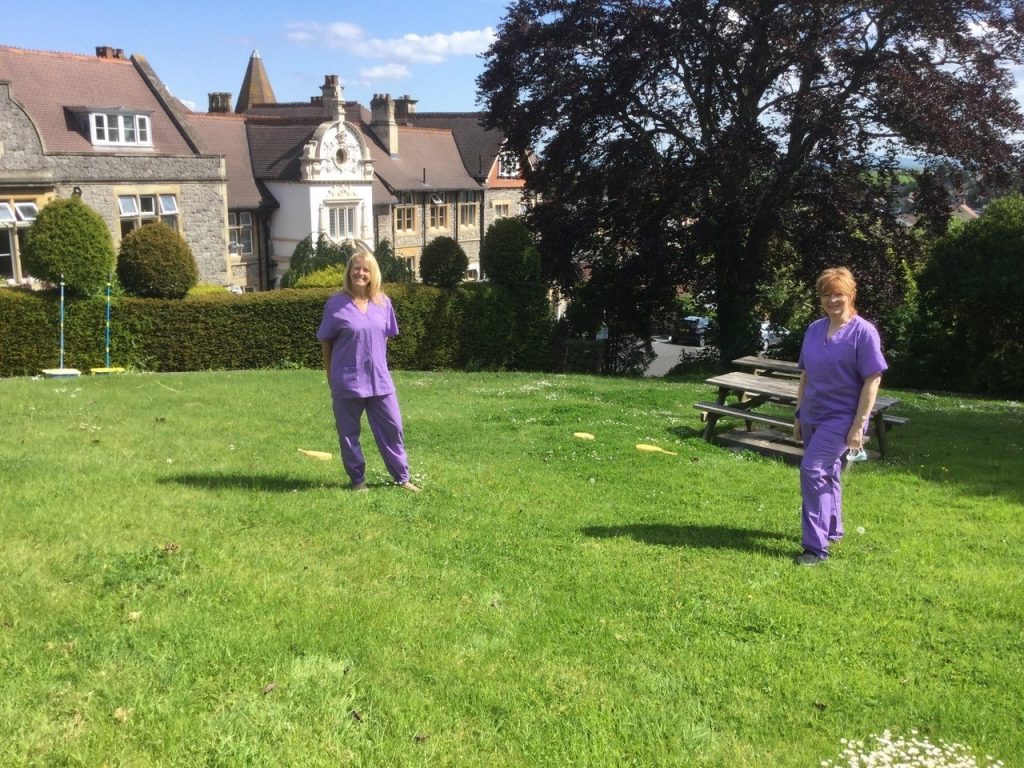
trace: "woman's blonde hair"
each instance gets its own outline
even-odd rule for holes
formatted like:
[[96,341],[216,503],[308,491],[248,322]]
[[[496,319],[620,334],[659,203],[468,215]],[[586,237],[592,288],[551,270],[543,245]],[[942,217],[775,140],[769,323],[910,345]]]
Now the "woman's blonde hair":
[[343,276],[343,291],[353,297],[357,296],[352,286],[351,272],[356,259],[361,259],[370,270],[370,283],[368,289],[368,298],[378,304],[383,303],[383,295],[381,291],[382,278],[378,262],[372,254],[354,254],[348,259]]
[[854,309],[857,292],[857,285],[850,270],[844,267],[825,269],[816,280],[816,289],[819,296],[824,296],[835,293],[840,293],[849,297],[851,309]]

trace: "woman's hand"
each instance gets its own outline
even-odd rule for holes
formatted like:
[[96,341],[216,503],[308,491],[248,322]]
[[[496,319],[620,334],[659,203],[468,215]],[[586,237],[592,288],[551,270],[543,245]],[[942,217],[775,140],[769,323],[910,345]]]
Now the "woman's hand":
[[850,429],[847,436],[846,441],[848,449],[853,450],[858,450],[863,447],[863,442],[864,434],[859,422],[855,421],[854,425]]

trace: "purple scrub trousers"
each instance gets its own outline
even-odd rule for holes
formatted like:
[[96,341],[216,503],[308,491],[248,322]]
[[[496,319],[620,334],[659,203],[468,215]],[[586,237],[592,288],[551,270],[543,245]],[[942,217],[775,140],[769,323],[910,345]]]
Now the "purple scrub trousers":
[[409,481],[409,470],[407,457],[404,448],[404,437],[401,417],[397,397],[392,394],[366,398],[332,398],[333,411],[337,427],[342,463],[353,485],[358,485],[365,481],[365,461],[359,440],[361,428],[361,417],[364,410],[377,446],[389,473],[397,484],[402,484]]
[[801,462],[800,473],[802,504],[802,543],[804,550],[812,553],[823,559],[828,556],[828,545],[830,541],[838,541],[844,536],[841,510],[842,492],[840,479],[843,454],[847,451],[846,437],[848,429],[840,432],[826,426],[818,427],[801,421],[801,431],[804,443],[804,455]]
[[378,294],[379,302],[371,301],[363,313],[349,295],[343,292],[328,298],[317,334],[318,341],[331,343],[331,356],[328,377],[343,466],[354,486],[365,481],[365,460],[359,441],[362,415],[365,411],[375,441],[389,473],[398,484],[409,482],[409,467],[404,445],[402,420],[394,385],[386,362],[387,339],[398,334],[397,321],[390,300],[382,294]]
[[828,339],[827,332],[829,321],[827,316],[809,325],[800,353],[799,366],[806,374],[806,383],[799,413],[804,449],[800,472],[802,503],[802,543],[805,550],[823,559],[827,557],[829,543],[843,537],[841,475],[842,459],[847,449],[846,438],[855,417],[865,379],[887,369],[878,333],[871,323],[856,315],[848,323]]

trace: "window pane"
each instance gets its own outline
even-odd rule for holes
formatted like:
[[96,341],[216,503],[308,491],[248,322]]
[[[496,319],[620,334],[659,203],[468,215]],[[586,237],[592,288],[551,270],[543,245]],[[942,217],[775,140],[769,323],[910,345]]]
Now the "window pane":
[[154,196],[150,195],[145,195],[139,197],[140,210],[143,215],[152,216],[156,214],[156,200]]
[[106,119],[104,115],[100,114],[94,114],[92,116],[94,128],[95,140],[98,141],[106,141]]
[[160,210],[161,214],[177,214],[178,210],[174,195],[159,195],[160,205]]
[[178,230],[178,221],[177,216],[165,216],[160,219],[165,225],[176,231]]
[[233,227],[238,226],[238,214],[229,212],[228,217],[228,221],[229,227]]
[[238,222],[243,226],[251,226],[252,222],[252,218],[250,213],[246,212],[241,213],[237,214],[238,218]]
[[126,218],[121,220],[121,233],[122,239],[129,233],[137,227],[138,223],[137,219],[131,218]]
[[119,199],[119,207],[121,216],[131,216],[139,214],[136,198],[133,196],[121,196]]
[[19,219],[23,221],[34,221],[38,213],[38,209],[35,203],[28,202],[15,203],[16,211]]
[[241,247],[240,252],[244,254],[250,254],[253,252],[252,239],[252,230],[247,228],[240,231],[240,241]]
[[13,266],[13,257],[11,231],[10,229],[0,229],[0,278],[9,279],[13,279],[14,275]]
[[0,222],[15,222],[15,215],[10,204],[5,202],[0,202]]
[[138,116],[137,119],[138,141],[141,143],[148,143],[149,141],[148,135],[149,125],[149,119],[145,116]]
[[106,115],[105,119],[107,126],[107,140],[110,142],[120,142],[118,126],[118,117],[115,115]]

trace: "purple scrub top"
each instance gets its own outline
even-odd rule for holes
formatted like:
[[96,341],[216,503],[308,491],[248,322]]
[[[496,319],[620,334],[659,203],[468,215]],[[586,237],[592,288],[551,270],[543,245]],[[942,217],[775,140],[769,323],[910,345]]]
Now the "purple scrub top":
[[328,377],[333,398],[363,398],[391,394],[396,390],[386,363],[387,339],[398,334],[397,320],[390,300],[382,294],[377,295],[384,301],[380,304],[370,301],[365,314],[359,310],[351,296],[342,292],[329,298],[324,309],[322,321],[317,332],[317,340],[332,342],[331,368]]
[[805,334],[798,363],[799,368],[806,371],[807,378],[799,415],[801,421],[818,427],[827,426],[844,433],[848,431],[856,412],[864,380],[874,374],[884,372],[888,367],[882,352],[879,334],[873,324],[856,315],[828,340],[827,335],[829,320],[826,316],[812,323]]

